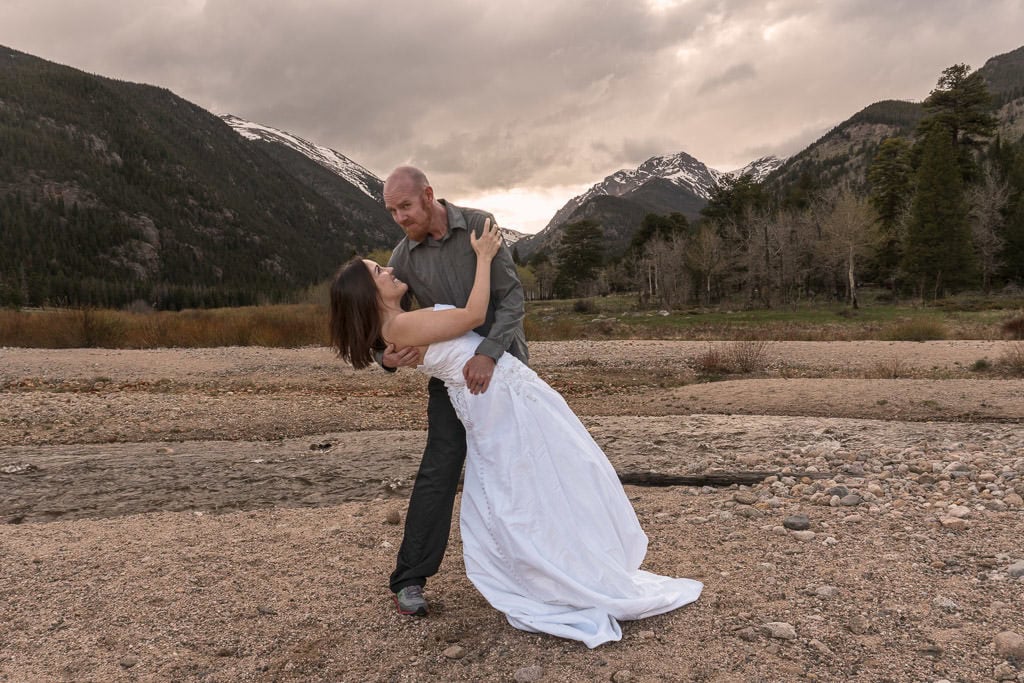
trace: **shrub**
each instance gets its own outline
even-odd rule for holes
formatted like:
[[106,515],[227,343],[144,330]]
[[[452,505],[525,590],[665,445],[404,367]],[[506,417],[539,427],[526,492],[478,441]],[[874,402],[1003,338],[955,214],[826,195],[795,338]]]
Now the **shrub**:
[[982,358],[983,359],[978,359],[970,366],[970,370],[974,372],[982,372],[990,370],[992,367],[992,363],[988,359]]
[[590,299],[577,299],[573,305],[573,311],[577,313],[591,314],[599,312],[595,303]]

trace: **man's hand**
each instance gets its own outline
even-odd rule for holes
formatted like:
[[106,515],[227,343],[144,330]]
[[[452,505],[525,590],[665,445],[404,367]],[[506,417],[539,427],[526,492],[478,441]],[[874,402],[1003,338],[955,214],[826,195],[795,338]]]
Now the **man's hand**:
[[464,367],[463,373],[467,386],[473,395],[482,394],[487,390],[496,364],[495,360],[488,356],[482,354],[478,354],[471,358]]
[[382,358],[382,365],[387,368],[396,369],[400,367],[407,367],[417,365],[419,360],[419,352],[418,348],[413,346],[396,349],[393,344],[389,344],[384,351]]

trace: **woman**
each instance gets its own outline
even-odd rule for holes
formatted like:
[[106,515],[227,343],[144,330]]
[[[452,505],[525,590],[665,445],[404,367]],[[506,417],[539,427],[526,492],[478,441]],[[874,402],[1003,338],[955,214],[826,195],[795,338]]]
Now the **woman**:
[[373,351],[389,344],[420,347],[422,372],[442,379],[467,433],[467,456],[460,519],[466,574],[483,596],[517,628],[579,640],[591,647],[622,638],[618,620],[638,619],[670,611],[698,599],[703,585],[697,581],[659,576],[639,569],[648,541],[610,463],[562,397],[515,357],[505,353],[497,363],[488,391],[474,396],[466,386],[461,370],[481,340],[472,330],[484,322],[488,304],[491,261],[500,246],[500,232],[488,223],[480,237],[470,236],[477,259],[474,285],[465,309],[445,306],[406,312],[401,305],[408,286],[393,276],[391,270],[368,260],[355,260],[340,270],[331,288],[331,332],[333,348],[357,369],[373,363]]

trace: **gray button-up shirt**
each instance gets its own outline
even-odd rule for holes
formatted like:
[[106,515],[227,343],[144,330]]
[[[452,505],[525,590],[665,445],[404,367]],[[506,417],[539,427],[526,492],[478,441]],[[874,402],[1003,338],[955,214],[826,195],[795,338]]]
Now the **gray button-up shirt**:
[[[440,199],[447,210],[448,229],[441,241],[429,236],[420,243],[404,237],[396,246],[388,263],[393,268],[397,277],[408,284],[411,292],[421,307],[427,308],[437,304],[448,304],[465,308],[474,281],[477,258],[469,239],[470,228],[479,236],[488,217],[495,224],[494,216],[484,211],[456,206]],[[503,244],[491,264],[491,294],[485,323],[473,331],[486,338],[479,344],[476,352],[497,360],[506,350],[525,363],[529,361],[523,325],[524,311],[524,293],[509,249]]]

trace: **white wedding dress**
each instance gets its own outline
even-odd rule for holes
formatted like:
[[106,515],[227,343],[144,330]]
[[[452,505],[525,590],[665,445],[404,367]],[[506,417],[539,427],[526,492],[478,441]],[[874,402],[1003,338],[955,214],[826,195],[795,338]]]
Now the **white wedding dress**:
[[646,554],[647,538],[611,464],[562,397],[519,360],[507,353],[499,360],[487,392],[474,396],[467,389],[461,372],[482,338],[472,332],[456,339],[430,345],[418,370],[445,381],[453,405],[467,431],[467,454],[460,520],[465,566],[470,580],[493,607],[504,613],[512,626],[529,632],[541,632],[581,641],[590,647],[622,639],[618,620],[634,620],[671,611],[696,600],[704,587],[699,581],[658,575],[638,569]]

